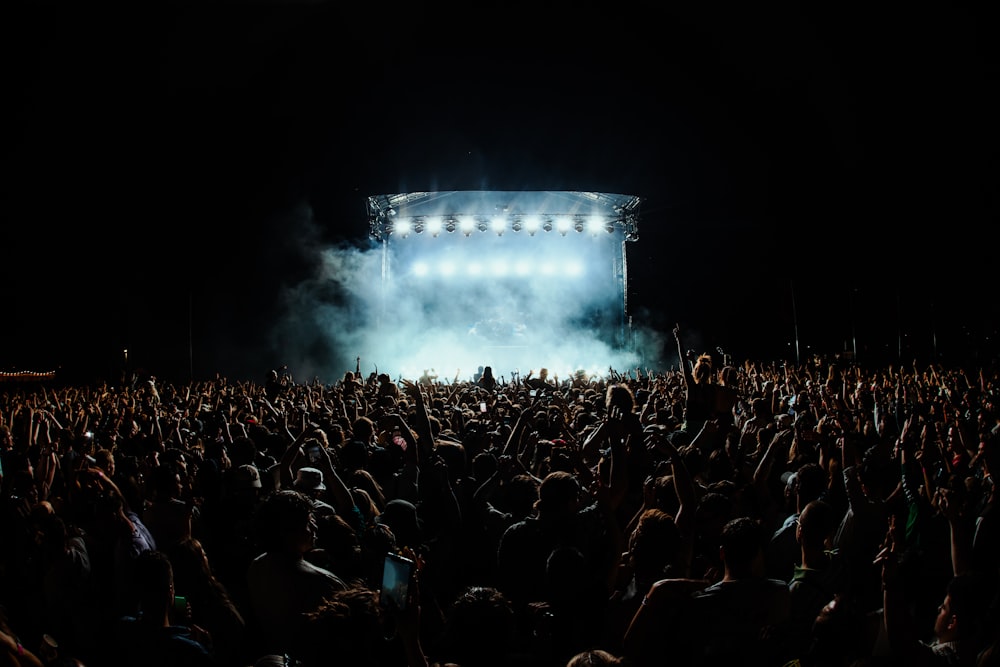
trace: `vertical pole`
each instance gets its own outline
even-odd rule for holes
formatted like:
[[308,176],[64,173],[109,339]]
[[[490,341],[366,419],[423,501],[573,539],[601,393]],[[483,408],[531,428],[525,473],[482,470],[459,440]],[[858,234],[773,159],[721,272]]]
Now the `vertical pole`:
[[857,349],[855,323],[855,297],[857,290],[856,288],[852,288],[850,295],[849,305],[850,309],[851,327],[852,353],[853,359],[857,364]]
[[193,382],[193,303],[193,294],[189,288],[189,323],[188,330],[189,362],[189,382]]
[[385,318],[388,286],[391,278],[390,273],[388,245],[388,236],[386,235],[382,240],[381,285],[380,304],[377,329],[381,330],[382,324]]
[[790,282],[794,333],[796,360],[796,364],[801,365],[800,357],[799,334],[798,328],[797,311],[794,286],[794,281]]
[[932,341],[932,358],[936,363],[937,359],[937,348],[936,325],[936,319],[934,309],[934,302],[930,301],[931,328],[932,327],[931,333]]
[[633,351],[631,336],[631,318],[629,314],[628,303],[628,277],[627,262],[626,241],[623,235],[621,242],[622,274],[621,280],[622,296],[622,308],[620,322],[622,346],[629,351]]
[[897,332],[897,362],[902,363],[902,334],[901,311],[900,296],[897,290],[896,297]]

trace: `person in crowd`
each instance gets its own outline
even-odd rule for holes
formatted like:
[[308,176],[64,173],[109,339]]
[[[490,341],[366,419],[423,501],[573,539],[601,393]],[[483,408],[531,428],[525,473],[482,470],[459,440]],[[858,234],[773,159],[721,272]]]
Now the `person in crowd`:
[[483,367],[483,373],[477,381],[478,386],[488,391],[492,391],[496,389],[498,383],[493,374],[493,370],[491,366],[488,365]]
[[137,614],[123,616],[115,629],[114,637],[115,647],[111,664],[121,667],[145,666],[154,667],[175,667],[180,664],[196,667],[213,667],[219,665],[212,652],[212,638],[206,630],[195,625],[177,620],[188,612],[177,607],[172,566],[165,553],[154,550],[148,550],[137,556],[132,574],[139,604]]
[[302,639],[305,615],[317,609],[329,595],[348,588],[347,584],[333,573],[312,564],[305,556],[315,547],[317,531],[315,507],[311,499],[300,492],[290,489],[284,489],[272,493],[263,500],[255,516],[256,535],[261,552],[249,565],[247,572],[250,613],[248,623],[260,653],[282,654],[293,650]]
[[163,550],[170,561],[174,576],[174,588],[177,594],[184,598],[188,606],[183,609],[189,622],[206,630],[212,638],[213,657],[222,665],[233,665],[251,657],[244,652],[247,644],[246,622],[241,611],[225,586],[216,576],[208,555],[200,541],[193,537],[186,537]]

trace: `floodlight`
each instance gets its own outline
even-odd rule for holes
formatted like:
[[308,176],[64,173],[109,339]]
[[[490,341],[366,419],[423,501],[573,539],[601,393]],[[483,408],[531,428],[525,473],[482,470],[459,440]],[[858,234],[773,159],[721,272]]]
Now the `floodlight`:
[[427,219],[426,222],[426,229],[436,237],[441,231],[443,227],[443,223],[441,218],[435,216]]
[[540,226],[540,220],[538,216],[528,216],[524,221],[524,228],[530,235],[534,235]]
[[605,229],[604,220],[601,216],[591,216],[587,221],[587,229],[592,235],[596,235]]

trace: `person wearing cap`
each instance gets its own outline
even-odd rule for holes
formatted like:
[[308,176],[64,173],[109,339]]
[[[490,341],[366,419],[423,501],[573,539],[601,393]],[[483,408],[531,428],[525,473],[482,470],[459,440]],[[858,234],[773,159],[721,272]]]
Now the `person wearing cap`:
[[318,515],[336,514],[335,508],[324,500],[327,487],[324,482],[324,476],[322,471],[313,467],[305,466],[297,470],[295,479],[292,485],[293,489],[301,492],[309,497],[313,504],[315,510]]
[[[297,490],[303,493],[312,500],[321,513],[332,511],[346,517],[350,513],[358,511],[349,489],[335,469],[326,442],[326,434],[320,426],[315,425],[304,429],[293,440],[283,454],[278,464],[278,471],[280,488]],[[307,456],[307,450],[313,453]]]

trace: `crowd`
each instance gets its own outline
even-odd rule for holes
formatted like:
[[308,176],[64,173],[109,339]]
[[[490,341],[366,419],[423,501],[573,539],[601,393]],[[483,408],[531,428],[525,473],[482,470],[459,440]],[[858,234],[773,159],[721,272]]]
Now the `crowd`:
[[[993,476],[1000,464],[996,370],[947,368],[936,364],[869,368],[836,356],[793,365],[719,359],[687,350],[675,329],[679,365],[667,370],[621,369],[600,377],[551,378],[546,370],[499,382],[488,366],[467,380],[423,376],[409,380],[351,370],[332,383],[298,381],[275,369],[259,382],[218,378],[178,385],[153,379],[123,386],[58,386],[54,381],[0,387],[0,664],[90,667],[203,665],[223,667],[358,665],[575,667],[603,665],[755,666],[998,665],[1000,537]],[[400,556],[414,568],[382,590],[386,554]]]

